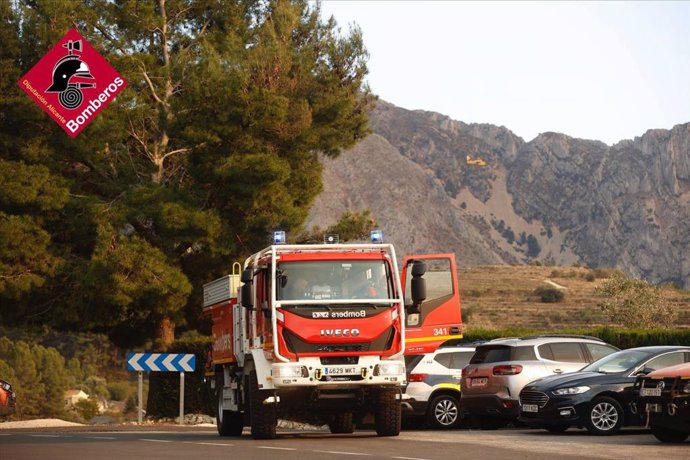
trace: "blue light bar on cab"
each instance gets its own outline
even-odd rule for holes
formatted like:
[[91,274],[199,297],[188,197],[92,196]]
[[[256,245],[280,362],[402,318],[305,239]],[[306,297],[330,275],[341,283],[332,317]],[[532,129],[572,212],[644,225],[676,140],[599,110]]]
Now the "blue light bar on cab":
[[275,231],[273,234],[273,243],[276,244],[285,244],[286,242],[286,235],[284,231]]
[[372,244],[373,243],[382,243],[383,241],[383,235],[382,230],[373,230],[370,235]]

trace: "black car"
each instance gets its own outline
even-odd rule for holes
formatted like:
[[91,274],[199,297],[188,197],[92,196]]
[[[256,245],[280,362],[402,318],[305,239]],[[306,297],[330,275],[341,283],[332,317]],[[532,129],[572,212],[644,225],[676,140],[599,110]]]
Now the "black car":
[[672,346],[655,346],[628,349],[616,352],[598,360],[573,373],[551,376],[534,381],[524,387],[519,396],[520,410],[519,420],[531,426],[544,428],[552,432],[562,432],[572,426],[585,427],[593,434],[600,435],[615,434],[624,425],[644,425],[644,415],[629,405],[634,399],[632,388],[637,377],[658,369],[690,361],[690,347]]

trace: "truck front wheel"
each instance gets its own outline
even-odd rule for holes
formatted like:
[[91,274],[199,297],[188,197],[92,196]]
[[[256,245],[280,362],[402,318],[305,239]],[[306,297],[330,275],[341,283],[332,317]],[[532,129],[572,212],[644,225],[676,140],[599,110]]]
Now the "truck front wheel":
[[276,403],[268,404],[264,404],[264,400],[272,395],[270,392],[258,389],[258,380],[256,371],[252,371],[250,375],[250,405],[251,427],[251,434],[254,439],[274,439],[276,436],[277,418]]
[[378,436],[395,436],[399,435],[401,428],[401,403],[397,397],[399,393],[398,388],[383,388],[378,391],[376,398],[375,411],[374,415],[375,427]]

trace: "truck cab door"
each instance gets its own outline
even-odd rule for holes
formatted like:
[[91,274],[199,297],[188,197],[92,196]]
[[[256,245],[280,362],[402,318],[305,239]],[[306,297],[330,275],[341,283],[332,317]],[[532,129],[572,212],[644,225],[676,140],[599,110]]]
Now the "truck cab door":
[[406,318],[406,333],[405,354],[420,354],[432,352],[442,344],[449,341],[462,339],[462,326],[460,296],[458,286],[456,262],[454,253],[442,254],[404,256],[401,280],[407,309],[411,304],[411,266],[416,261],[423,261],[427,267],[426,272],[423,276],[426,282],[426,298],[420,305],[419,313],[407,313]]

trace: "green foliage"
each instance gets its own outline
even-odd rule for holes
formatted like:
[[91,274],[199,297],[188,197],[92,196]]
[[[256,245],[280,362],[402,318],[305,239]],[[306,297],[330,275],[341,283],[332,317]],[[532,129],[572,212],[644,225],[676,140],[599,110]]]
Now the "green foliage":
[[340,242],[363,240],[369,241],[370,237],[370,232],[375,229],[377,225],[369,210],[366,210],[361,213],[347,211],[341,215],[340,220],[336,223],[323,231],[318,226],[314,227],[308,235],[301,235],[297,237],[298,243],[323,243],[325,234],[338,234]]
[[563,301],[565,297],[563,290],[553,287],[547,287],[541,286],[536,288],[534,292],[540,299],[541,302],[546,303],[555,303]]
[[135,386],[131,383],[127,381],[118,381],[116,382],[112,382],[107,384],[107,388],[109,395],[109,399],[111,400],[124,402],[132,395],[137,391]]
[[541,248],[539,244],[537,239],[531,233],[527,238],[527,246],[528,246],[526,255],[533,258],[538,256],[541,251]]
[[17,412],[20,417],[32,416],[39,417],[59,417],[64,414],[64,403],[63,396],[68,384],[68,376],[65,370],[64,358],[53,348],[46,348],[37,344],[31,344],[21,341],[12,341],[5,337],[1,337],[0,345],[0,368],[9,368],[13,370],[15,380],[11,382],[17,393]]
[[89,421],[99,413],[99,409],[98,405],[97,400],[90,398],[77,401],[74,406],[80,415],[85,421]]
[[660,289],[642,280],[630,278],[614,273],[610,279],[596,290],[607,299],[600,303],[600,307],[609,318],[612,323],[620,324],[628,328],[639,328],[672,327],[677,316],[677,312],[673,308],[664,298]]

